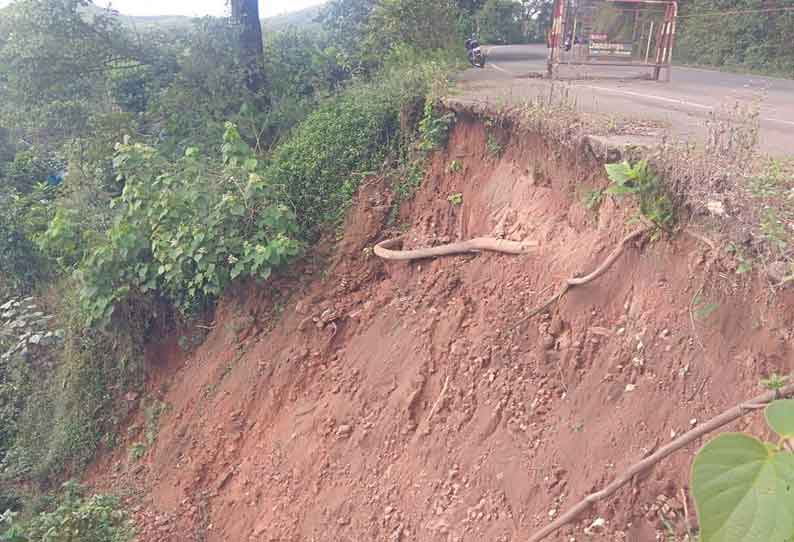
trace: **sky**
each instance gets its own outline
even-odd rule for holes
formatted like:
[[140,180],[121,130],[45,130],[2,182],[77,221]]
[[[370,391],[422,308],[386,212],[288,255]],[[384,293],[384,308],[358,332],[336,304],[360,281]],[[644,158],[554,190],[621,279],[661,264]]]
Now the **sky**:
[[[226,8],[227,0],[112,0],[113,7],[125,15],[187,15],[191,16],[214,15],[224,15]],[[324,3],[325,0],[260,0],[260,16],[268,17],[285,13]],[[97,0],[95,4],[103,6],[108,5],[108,0]],[[10,0],[0,0],[0,7],[10,3]]]

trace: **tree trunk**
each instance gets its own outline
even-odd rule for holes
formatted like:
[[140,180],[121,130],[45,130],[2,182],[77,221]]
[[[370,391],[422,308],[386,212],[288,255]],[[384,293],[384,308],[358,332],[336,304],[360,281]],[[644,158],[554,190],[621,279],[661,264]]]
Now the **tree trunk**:
[[[263,59],[264,54],[261,22],[259,16],[259,9],[258,0],[231,0],[232,16],[232,21],[240,27],[240,56],[241,64],[246,71],[246,83],[249,90],[262,96],[267,96],[267,80],[264,72]],[[259,105],[269,105],[269,100],[263,97],[264,103]]]

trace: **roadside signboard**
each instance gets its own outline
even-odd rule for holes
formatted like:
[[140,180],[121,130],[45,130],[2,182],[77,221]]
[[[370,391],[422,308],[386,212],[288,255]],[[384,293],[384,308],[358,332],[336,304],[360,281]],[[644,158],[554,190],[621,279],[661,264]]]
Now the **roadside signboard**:
[[589,54],[593,57],[608,57],[631,58],[633,49],[633,45],[631,42],[625,43],[616,43],[597,41],[590,41]]

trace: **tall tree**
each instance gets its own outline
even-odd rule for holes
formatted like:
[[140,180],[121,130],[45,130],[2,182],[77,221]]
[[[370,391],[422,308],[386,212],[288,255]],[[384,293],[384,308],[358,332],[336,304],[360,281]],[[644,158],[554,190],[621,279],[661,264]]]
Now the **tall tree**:
[[324,8],[319,18],[340,61],[352,73],[364,73],[373,71],[382,59],[379,51],[374,51],[366,39],[368,32],[368,23],[377,4],[376,0],[330,0]]
[[397,45],[408,45],[419,51],[439,50],[453,45],[459,37],[456,25],[458,12],[455,3],[448,0],[379,0],[370,17],[368,44],[374,44],[387,50]]
[[477,15],[478,23],[481,39],[489,43],[499,43],[506,44],[521,43],[526,41],[523,31],[522,24],[523,9],[522,4],[509,0],[487,0]]
[[255,93],[264,94],[267,81],[264,71],[263,57],[264,59],[262,28],[259,13],[259,0],[231,0],[232,21],[239,26],[240,54],[241,63],[246,72],[246,80],[249,90]]

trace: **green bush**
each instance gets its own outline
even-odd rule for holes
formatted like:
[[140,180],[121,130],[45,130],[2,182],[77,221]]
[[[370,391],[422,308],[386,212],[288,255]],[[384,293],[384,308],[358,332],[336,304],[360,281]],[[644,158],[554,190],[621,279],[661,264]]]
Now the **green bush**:
[[156,307],[126,304],[120,305],[117,311],[126,324],[111,331],[85,327],[86,317],[80,307],[73,283],[60,285],[62,300],[56,312],[56,320],[64,332],[63,344],[55,354],[52,364],[36,360],[36,365],[24,363],[25,373],[17,375],[14,391],[17,395],[15,426],[15,436],[7,453],[0,463],[0,472],[8,479],[34,480],[45,485],[57,480],[64,471],[75,472],[87,465],[108,435],[113,434],[126,414],[127,403],[118,400],[126,391],[140,389],[143,376],[143,338],[151,334]]
[[[27,398],[30,392],[31,376],[27,363],[17,357],[0,360],[0,466],[4,462],[7,451],[13,446],[19,427],[19,420]],[[12,345],[5,343],[0,337],[0,352],[4,353]]]
[[126,179],[125,191],[117,203],[120,209],[105,240],[85,257],[78,272],[81,283],[81,300],[91,322],[109,321],[117,303],[146,294],[161,294],[184,310],[220,295],[228,284],[239,276],[267,279],[272,271],[298,253],[293,216],[289,209],[279,202],[280,190],[261,175],[260,163],[241,139],[235,127],[228,124],[224,139],[222,164],[202,157],[197,149],[188,149],[184,156],[174,163],[153,148],[140,144],[119,144],[115,161],[116,171]]
[[[405,48],[396,50],[386,63],[392,67],[374,81],[354,85],[321,106],[297,127],[292,137],[276,149],[265,175],[274,184],[284,187],[291,206],[295,211],[304,239],[315,239],[323,226],[340,218],[362,178],[381,167],[387,155],[400,145],[400,111],[405,104],[421,103],[437,84],[445,84],[444,73],[451,60],[441,55],[436,60],[416,62],[416,51]],[[442,139],[450,121],[446,116],[442,121],[429,117],[425,126],[427,138]]]
[[28,519],[19,519],[16,513],[8,511],[0,515],[0,541],[5,542],[126,542],[132,539],[134,531],[117,498],[103,495],[95,495],[91,497],[85,497],[80,487],[73,483],[69,483],[63,486],[64,493],[58,500],[54,509],[41,512]]
[[621,163],[607,164],[605,168],[609,178],[613,183],[605,192],[610,195],[619,196],[634,195],[638,197],[641,214],[661,229],[670,229],[675,219],[675,215],[672,201],[665,191],[662,181],[651,169],[647,161],[643,160],[631,165],[627,160]]
[[49,276],[46,259],[39,250],[35,241],[36,237],[46,229],[52,210],[50,203],[55,190],[44,184],[38,184],[27,194],[21,194],[14,191],[0,193],[0,256],[0,297],[5,297],[9,293],[28,294],[37,282]]
[[425,151],[430,151],[441,147],[446,144],[450,130],[455,119],[455,114],[450,112],[444,113],[439,111],[437,105],[430,100],[426,100],[423,116],[419,123],[419,136],[418,149]]
[[399,109],[393,98],[375,86],[367,85],[347,92],[322,105],[296,128],[295,134],[275,151],[272,162],[266,172],[266,177],[275,184],[284,187],[305,236],[310,238],[316,235],[320,226],[339,217],[356,188],[361,176],[377,168],[384,159],[388,142],[397,132]]

